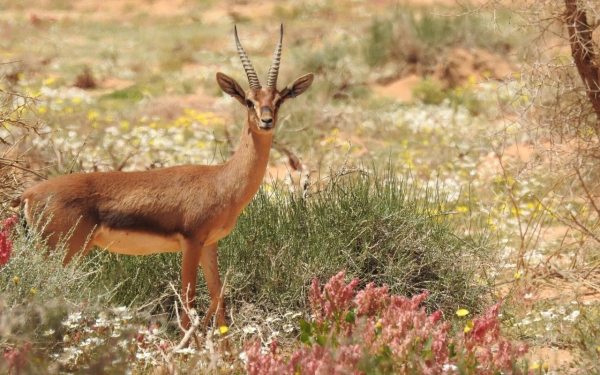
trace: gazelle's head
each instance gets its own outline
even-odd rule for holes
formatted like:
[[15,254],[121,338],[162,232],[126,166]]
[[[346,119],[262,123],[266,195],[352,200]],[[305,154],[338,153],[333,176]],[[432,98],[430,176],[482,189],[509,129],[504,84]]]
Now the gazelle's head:
[[277,80],[281,55],[283,31],[283,25],[281,25],[280,38],[269,70],[266,87],[262,87],[255,71],[248,57],[244,51],[239,41],[236,28],[234,28],[236,45],[246,73],[250,87],[248,91],[244,91],[240,85],[232,78],[222,73],[217,73],[217,81],[222,90],[236,99],[243,105],[247,107],[249,124],[252,131],[260,133],[268,133],[273,131],[277,122],[279,107],[287,100],[294,98],[303,93],[310,87],[314,77],[312,73],[299,77],[281,91],[277,90]]

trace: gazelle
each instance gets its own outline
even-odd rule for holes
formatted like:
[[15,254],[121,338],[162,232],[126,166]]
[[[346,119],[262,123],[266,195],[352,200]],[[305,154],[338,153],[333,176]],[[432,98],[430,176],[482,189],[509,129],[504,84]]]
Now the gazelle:
[[241,212],[257,193],[266,171],[273,135],[281,104],[305,92],[313,81],[313,73],[302,76],[280,91],[276,87],[281,55],[283,31],[282,24],[279,39],[268,74],[267,85],[263,88],[253,67],[239,41],[236,27],[234,31],[236,46],[249,82],[249,90],[245,91],[234,79],[220,72],[215,75],[220,88],[247,108],[240,142],[234,154],[226,163],[218,165],[188,165],[137,172],[101,172],[64,175],[40,183],[26,190],[14,205],[23,211],[26,222],[32,224],[46,221],[37,219],[43,214],[49,221],[42,230],[50,248],[55,248],[61,239],[72,229],[72,234],[67,240],[67,253],[62,264],[67,264],[80,250],[85,255],[94,245],[115,253],[137,255],[171,252],[182,252],[182,299],[186,307],[182,319],[184,329],[190,329],[190,319],[187,312],[192,306],[195,297],[198,266],[202,268],[211,300],[204,324],[204,329],[216,311],[218,325],[226,325],[224,302],[220,296],[222,284],[219,276],[217,258],[217,242],[231,232]]

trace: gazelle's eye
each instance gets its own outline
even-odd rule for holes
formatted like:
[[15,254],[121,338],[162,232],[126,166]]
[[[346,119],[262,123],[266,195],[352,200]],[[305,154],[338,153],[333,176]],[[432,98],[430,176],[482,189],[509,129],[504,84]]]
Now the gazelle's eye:
[[249,109],[255,108],[254,107],[254,105],[252,101],[248,100],[246,100],[246,104]]

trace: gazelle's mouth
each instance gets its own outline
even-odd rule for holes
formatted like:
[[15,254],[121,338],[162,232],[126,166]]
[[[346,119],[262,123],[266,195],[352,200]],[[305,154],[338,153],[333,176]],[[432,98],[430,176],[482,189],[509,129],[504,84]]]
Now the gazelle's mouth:
[[264,120],[262,119],[261,118],[258,122],[258,127],[264,130],[268,130],[273,128],[274,124],[274,122],[272,118],[268,118]]
[[260,121],[259,124],[259,128],[260,128],[264,130],[269,130],[273,128],[274,126],[272,121],[270,122],[266,122]]

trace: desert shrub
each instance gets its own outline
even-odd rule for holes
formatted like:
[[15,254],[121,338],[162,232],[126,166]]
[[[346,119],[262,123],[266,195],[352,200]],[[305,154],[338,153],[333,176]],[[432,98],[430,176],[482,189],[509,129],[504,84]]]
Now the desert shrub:
[[357,173],[335,178],[321,189],[308,197],[275,189],[270,192],[263,190],[252,203],[238,222],[235,232],[223,241],[221,249],[222,264],[230,271],[235,300],[253,297],[265,303],[304,307],[306,291],[312,277],[316,275],[323,282],[341,268],[346,269],[349,275],[389,286],[394,293],[413,295],[427,289],[431,292],[430,306],[448,311],[462,304],[477,309],[485,287],[475,282],[476,273],[484,258],[482,249],[458,238],[444,206],[445,202],[436,191],[422,191],[408,185],[390,171],[381,175],[375,173]]
[[[301,321],[303,347],[292,354],[287,363],[277,352],[277,341],[272,341],[270,351],[264,354],[259,341],[246,346],[246,369],[250,375],[281,373],[345,373],[354,374],[377,373],[412,374],[490,374],[505,373],[518,374],[525,373],[516,366],[516,360],[528,350],[525,344],[512,344],[501,335],[498,315],[501,305],[500,301],[492,306],[479,318],[467,321],[462,332],[452,335],[448,321],[442,321],[442,314],[439,310],[430,315],[420,305],[428,296],[427,290],[411,299],[389,294],[387,286],[375,287],[371,282],[362,290],[355,292],[360,280],[356,278],[346,284],[343,271],[329,279],[321,291],[317,278],[313,280],[309,294],[313,320],[309,322]],[[461,309],[461,316],[467,312]]]
[[421,101],[425,104],[429,104],[436,105],[443,103],[442,102],[447,96],[443,89],[442,85],[438,82],[432,79],[424,79],[419,81],[417,85],[412,89],[412,93],[415,98]]
[[573,340],[572,344],[575,346],[574,355],[574,359],[575,367],[581,370],[579,373],[594,374],[600,374],[600,347],[598,344],[600,341],[600,315],[597,304],[594,307],[583,310],[576,321],[575,328],[569,337]]
[[[14,198],[22,187],[23,180],[36,174],[31,168],[25,156],[28,147],[24,144],[28,134],[36,134],[39,127],[37,123],[28,118],[35,100],[28,95],[19,93],[10,87],[3,89],[5,83],[10,81],[3,76],[0,69],[0,217],[6,217],[5,204]],[[15,72],[16,78],[20,75]]]
[[413,97],[425,104],[434,105],[440,105],[445,99],[456,112],[461,108],[465,108],[474,116],[480,115],[484,106],[476,93],[474,83],[468,82],[460,86],[453,88],[444,88],[442,84],[434,79],[430,78],[426,78],[421,80],[413,87],[412,92]]

